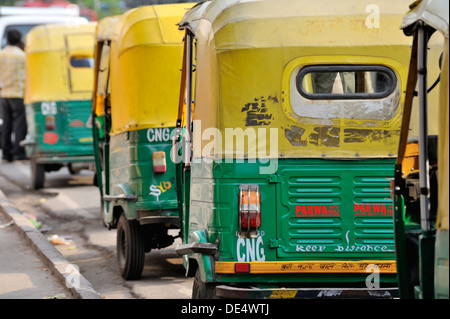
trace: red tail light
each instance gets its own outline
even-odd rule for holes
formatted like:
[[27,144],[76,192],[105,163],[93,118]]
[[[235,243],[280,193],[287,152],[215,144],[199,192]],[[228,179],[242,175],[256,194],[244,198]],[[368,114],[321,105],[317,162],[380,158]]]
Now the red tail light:
[[51,115],[49,115],[45,117],[45,126],[47,130],[54,130],[56,128],[55,117]]
[[238,273],[250,273],[250,264],[248,263],[236,263],[235,266],[235,272]]
[[259,186],[257,185],[249,185],[246,184],[238,186],[240,190],[239,195],[239,223],[240,235],[246,237],[254,237],[258,236],[258,231],[261,225],[260,197]]
[[154,152],[152,156],[153,160],[153,169],[155,173],[165,173],[167,169],[166,164],[166,155],[164,151],[157,151],[159,152]]

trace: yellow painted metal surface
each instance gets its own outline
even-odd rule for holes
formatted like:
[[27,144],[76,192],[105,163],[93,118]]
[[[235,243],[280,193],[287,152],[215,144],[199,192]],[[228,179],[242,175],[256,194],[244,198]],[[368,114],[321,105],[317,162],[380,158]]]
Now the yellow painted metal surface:
[[436,227],[441,230],[449,230],[449,173],[450,175],[449,166],[449,88],[449,39],[448,36],[445,40],[443,60],[440,89],[440,97],[439,120],[438,124],[439,128],[438,153],[438,170],[439,174],[438,181],[438,200],[439,198],[438,213]]
[[[444,49],[444,38],[441,32],[435,32],[431,37],[428,43],[429,49],[427,53],[427,80],[429,88],[436,81],[441,73],[441,68],[438,62]],[[439,115],[440,95],[440,87],[439,85],[427,94],[428,104],[428,131],[429,135],[439,135],[439,126],[435,124]],[[413,101],[410,123],[410,130],[408,136],[410,140],[413,139],[418,140],[419,132],[419,101],[416,97]]]
[[94,54],[94,36],[96,23],[88,23],[74,26],[65,24],[46,25],[35,27],[27,34],[26,41],[26,76],[25,103],[30,103],[38,101],[86,100],[92,99],[93,75],[92,67],[73,67],[70,62],[71,58],[93,58]]
[[418,171],[419,167],[419,147],[418,143],[408,143],[406,146],[405,154],[404,158],[402,162],[402,173],[403,175],[407,175],[415,171]]
[[298,291],[296,290],[291,290],[287,289],[285,290],[277,290],[273,291],[269,297],[269,299],[288,299],[293,298],[297,295]]
[[[363,261],[286,261],[282,262],[278,261],[273,261],[261,262],[257,261],[248,263],[250,266],[250,273],[253,274],[276,273],[369,273],[374,269],[373,265],[378,266],[377,270],[381,273],[396,273],[396,262],[392,260],[365,260]],[[235,262],[215,262],[215,269],[216,273],[225,274],[235,274]]]
[[111,74],[112,134],[116,134],[124,131],[158,127],[174,127],[176,123],[181,76],[183,49],[183,32],[178,29],[177,24],[186,12],[193,4],[184,3],[164,5],[147,6],[127,11],[118,21],[112,38],[111,51]]
[[[399,28],[403,15],[408,11],[409,1],[378,1],[375,8],[379,10],[379,20],[372,20],[371,1],[344,2],[324,1],[319,2],[291,0],[268,1],[231,1],[207,2],[199,5],[186,14],[180,25],[194,33],[196,40],[196,59],[195,120],[200,120],[201,129],[194,131],[194,140],[202,146],[194,149],[194,157],[209,156],[251,158],[264,153],[270,157],[306,157],[357,158],[396,157],[410,54],[411,39],[405,37]],[[391,100],[393,115],[383,120],[360,114],[356,117],[350,112],[354,105],[369,108],[375,105],[373,100],[350,101],[341,107],[347,110],[339,116],[323,115],[316,117],[293,113],[291,83],[300,69],[310,65],[355,64],[364,65],[379,65],[388,67],[396,74],[398,87]],[[226,128],[238,129],[248,133],[246,138],[227,147]],[[259,143],[261,135],[265,133],[268,141],[271,128],[278,133],[274,142]],[[213,140],[210,136],[209,128],[217,128],[221,135]],[[311,109],[317,107],[317,101],[306,101],[304,107]],[[338,104],[333,100],[325,100],[331,106]]]
[[97,25],[96,32],[95,56],[94,75],[93,99],[92,103],[97,115],[104,115],[104,105],[105,97],[109,90],[110,51],[110,47],[107,42],[110,41],[114,32],[115,26],[120,16],[112,16],[100,20]]

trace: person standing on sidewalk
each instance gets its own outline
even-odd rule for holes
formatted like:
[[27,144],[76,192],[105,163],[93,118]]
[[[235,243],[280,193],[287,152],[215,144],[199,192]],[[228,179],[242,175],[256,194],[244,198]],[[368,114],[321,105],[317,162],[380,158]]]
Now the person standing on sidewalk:
[[[16,160],[22,160],[26,159],[25,150],[19,143],[26,138],[27,130],[27,126],[24,102],[25,68],[25,53],[22,48],[22,34],[17,29],[12,29],[7,32],[7,45],[4,49],[0,51],[0,80],[1,86],[0,90],[1,102],[1,106],[3,110],[3,127],[2,140],[3,160],[9,162]],[[14,141],[12,141],[12,133],[14,133]]]

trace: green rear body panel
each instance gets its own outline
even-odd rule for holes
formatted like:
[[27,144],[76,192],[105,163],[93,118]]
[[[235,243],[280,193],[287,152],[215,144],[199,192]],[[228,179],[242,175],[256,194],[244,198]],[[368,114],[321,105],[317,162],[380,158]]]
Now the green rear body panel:
[[[394,175],[395,159],[376,159],[351,161],[312,159],[279,159],[276,174],[260,174],[260,162],[228,163],[192,163],[190,183],[189,215],[185,207],[183,213],[184,223],[188,223],[185,232],[190,234],[182,239],[185,244],[197,241],[201,233],[209,243],[220,243],[218,261],[230,262],[277,261],[346,261],[395,260],[395,250],[393,228],[393,204],[390,198],[390,180]],[[205,264],[205,275],[208,281],[235,283],[241,282],[276,283],[314,282],[319,283],[360,282],[366,280],[367,274],[298,273],[284,274],[217,274]],[[240,184],[259,184],[261,196],[261,225],[258,238],[238,238],[238,197]],[[396,273],[380,275],[381,282],[396,283]]]
[[[38,163],[56,163],[77,162],[94,161],[93,148],[92,129],[85,127],[91,112],[91,100],[83,100],[81,101],[41,102],[34,103],[27,106],[27,115],[34,127],[29,133],[36,142],[32,150],[27,149],[27,153],[35,157]],[[53,130],[46,129],[46,117],[53,117],[55,126]]]
[[[115,196],[124,194],[135,196],[137,200],[116,204],[121,205],[128,219],[139,219],[139,214],[145,214],[145,216],[178,216],[178,209],[175,174],[175,164],[169,159],[172,145],[170,140],[171,128],[162,129],[145,130],[130,131],[111,136],[110,143],[105,150],[109,150],[109,160],[105,164],[106,170],[102,173],[109,176],[101,178],[104,182],[103,194]],[[166,173],[155,173],[153,169],[153,161],[152,154],[157,151],[166,153]],[[114,217],[112,213],[113,206],[108,204],[107,224],[114,223]],[[162,132],[156,139],[154,132]]]

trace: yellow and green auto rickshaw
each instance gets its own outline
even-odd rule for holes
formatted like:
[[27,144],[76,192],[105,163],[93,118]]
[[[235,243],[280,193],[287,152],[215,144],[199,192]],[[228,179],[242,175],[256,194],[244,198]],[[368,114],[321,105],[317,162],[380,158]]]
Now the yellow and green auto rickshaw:
[[90,114],[93,80],[93,62],[95,22],[75,25],[67,24],[41,25],[31,30],[26,36],[26,74],[25,95],[28,129],[28,135],[24,142],[27,154],[30,158],[32,178],[32,188],[37,189],[44,187],[45,173],[57,170],[67,165],[72,174],[83,168],[88,168],[94,161],[92,146],[92,132],[86,125]]
[[185,53],[176,143],[174,147],[179,191],[182,243],[175,250],[183,256],[188,273],[194,274],[193,298],[236,297],[294,298],[319,297],[327,298],[352,297],[391,298],[398,295],[393,227],[393,202],[390,198],[390,181],[393,177],[402,115],[411,42],[398,27],[408,8],[408,1],[305,1],[294,0],[260,1],[215,0],[199,4],[189,11],[180,23],[180,28],[185,30]]
[[[109,58],[109,84],[101,84],[103,88],[110,86],[110,94],[105,103],[98,101],[93,106],[94,123],[102,112],[96,112],[98,105],[104,104],[104,138],[97,140],[94,150],[103,154],[97,154],[97,175],[102,201],[103,221],[109,229],[117,228],[117,256],[122,277],[127,280],[136,279],[142,275],[145,253],[153,249],[160,249],[171,245],[176,237],[168,233],[170,229],[179,229],[179,219],[175,186],[175,165],[169,160],[172,143],[171,136],[176,124],[183,51],[182,32],[178,30],[177,23],[192,5],[185,3],[139,7],[126,12],[119,17],[111,38]],[[100,66],[100,55],[104,53],[97,50],[97,61]],[[94,124],[94,138],[99,131]],[[98,67],[97,73],[103,70]]]
[[399,287],[400,297],[404,299],[449,299],[449,211],[448,204],[449,182],[449,2],[445,0],[415,1],[401,23],[401,27],[406,35],[414,38],[412,49],[401,134],[395,171],[395,177],[393,193],[395,200],[395,233]]

